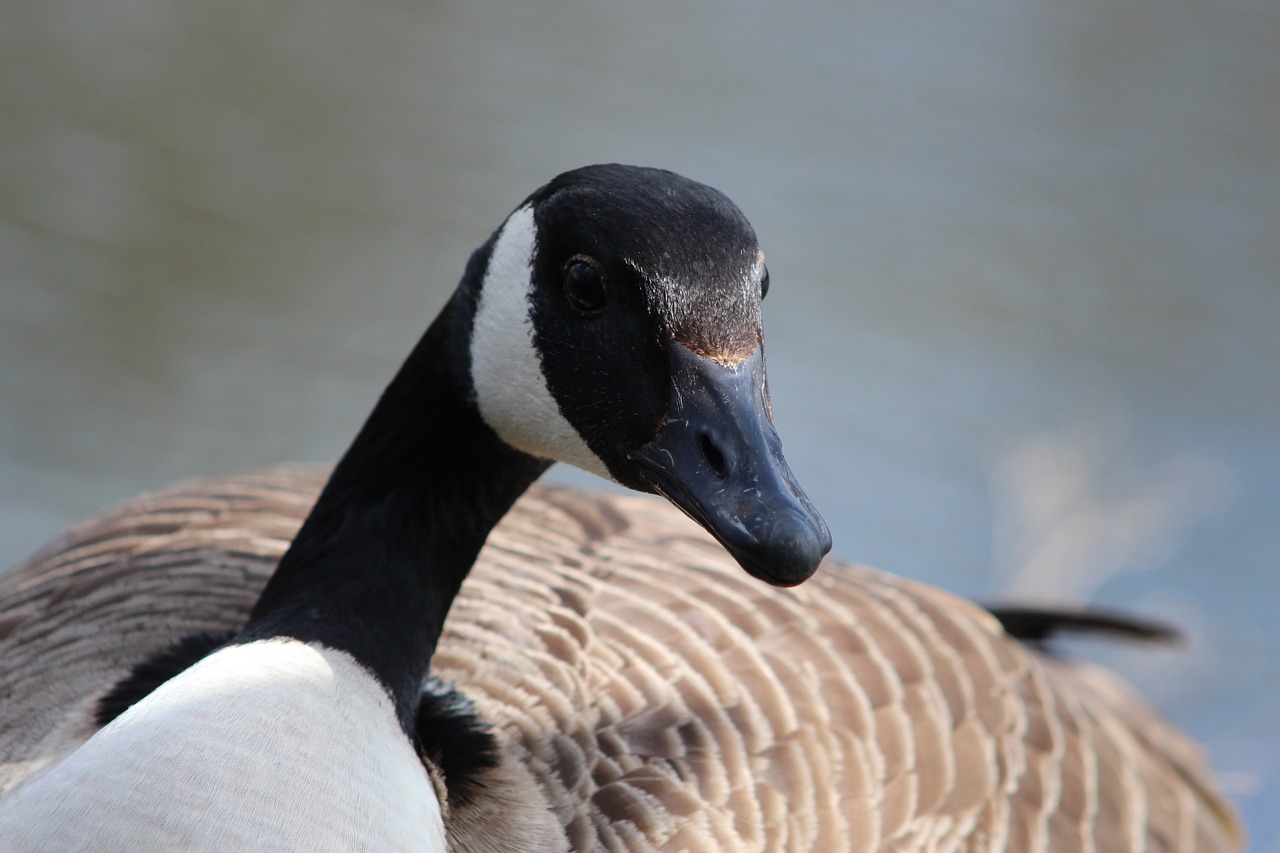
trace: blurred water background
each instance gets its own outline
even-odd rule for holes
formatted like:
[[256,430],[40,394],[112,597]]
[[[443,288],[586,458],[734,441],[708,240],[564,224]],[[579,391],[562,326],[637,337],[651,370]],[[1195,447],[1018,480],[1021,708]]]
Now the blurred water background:
[[2,0],[0,32],[0,563],[11,565],[66,525],[137,492],[192,474],[223,473],[286,460],[334,460],[456,281],[469,254],[525,194],[564,168],[610,160],[666,166],[722,188],[742,206],[762,237],[773,278],[766,328],[775,409],[791,463],[834,529],[837,553],[984,600],[1088,601],[1172,620],[1190,632],[1190,644],[1172,652],[1090,644],[1075,650],[1117,668],[1203,744],[1247,818],[1256,850],[1280,850],[1280,242],[1280,6],[1272,0],[1113,0],[1107,3],[939,2],[496,2],[73,0]]

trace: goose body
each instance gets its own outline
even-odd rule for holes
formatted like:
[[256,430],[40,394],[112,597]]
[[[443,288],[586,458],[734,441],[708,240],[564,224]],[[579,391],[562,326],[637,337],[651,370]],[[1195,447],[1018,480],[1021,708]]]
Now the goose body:
[[[457,293],[420,342],[335,470],[288,468],[181,484],[93,518],[0,579],[0,849],[405,849],[471,851],[692,850],[1235,850],[1241,836],[1196,747],[1110,679],[1044,659],[1008,638],[989,614],[934,590],[833,561],[803,587],[830,543],[826,530],[783,462],[765,391],[758,305],[768,280],[751,228],[725,197],[670,173],[611,166],[568,172],[527,199],[472,259]],[[556,458],[666,498],[705,530],[653,499],[589,495],[529,485]]]
[[[649,499],[534,486],[496,528],[450,613],[432,668],[470,698],[496,735],[502,764],[479,773],[475,795],[448,802],[446,822],[455,850],[861,851],[866,850],[1238,850],[1244,846],[1236,822],[1198,748],[1107,673],[1046,659],[1011,640],[985,611],[935,589],[831,559],[812,580],[793,590],[775,590],[745,576],[717,544],[669,507]],[[286,468],[185,483],[131,501],[87,522],[0,580],[9,633],[0,640],[0,678],[16,701],[0,701],[0,785],[8,787],[75,746],[92,730],[93,700],[125,676],[134,663],[190,634],[225,632],[241,623],[326,479],[324,469]],[[521,847],[508,833],[535,825],[536,812],[556,815],[547,839]]]

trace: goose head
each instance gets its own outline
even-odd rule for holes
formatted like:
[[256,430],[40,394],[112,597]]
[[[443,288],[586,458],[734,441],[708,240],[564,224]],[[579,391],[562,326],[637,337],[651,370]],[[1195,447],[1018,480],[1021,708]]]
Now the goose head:
[[770,281],[753,227],[732,201],[714,189],[663,170],[604,164],[564,173],[529,197],[474,256],[464,287],[474,298],[468,352],[473,401],[484,422],[505,444],[539,459],[564,461],[628,487],[666,497],[716,538],[751,575],[778,586],[792,586],[809,578],[831,546],[830,532],[789,469],[773,421],[765,370],[760,304]]

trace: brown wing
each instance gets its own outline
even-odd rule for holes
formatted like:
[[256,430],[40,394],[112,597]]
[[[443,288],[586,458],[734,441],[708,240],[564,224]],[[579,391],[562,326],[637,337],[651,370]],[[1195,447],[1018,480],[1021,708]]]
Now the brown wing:
[[239,626],[310,507],[328,469],[287,468],[229,478],[193,481],[132,499],[76,527],[0,578],[0,791],[78,746],[94,730],[93,713],[97,698],[139,662],[188,635],[223,632]]
[[[798,590],[775,590],[749,578],[703,533],[662,502],[539,487],[521,501],[493,535],[449,618],[434,670],[470,695],[501,735],[510,762],[527,768],[577,850],[1224,850],[1242,846],[1240,830],[1194,746],[1119,685],[1095,672],[1046,661],[1006,638],[988,613],[935,590],[833,560]],[[12,784],[89,736],[94,701],[134,663],[185,635],[236,628],[312,502],[326,472],[318,469],[278,469],[258,474],[188,483],[125,504],[78,528],[0,581],[0,784]],[[457,850],[493,850],[491,817],[503,809],[481,799],[453,810],[450,827]]]

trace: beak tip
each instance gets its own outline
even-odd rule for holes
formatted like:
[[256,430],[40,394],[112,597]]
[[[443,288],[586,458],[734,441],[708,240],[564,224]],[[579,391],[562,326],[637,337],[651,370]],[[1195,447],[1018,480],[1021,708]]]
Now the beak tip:
[[782,517],[774,520],[768,536],[745,547],[729,547],[730,551],[747,572],[758,579],[779,587],[794,587],[809,579],[817,570],[823,558],[831,550],[832,540],[828,527],[820,516],[796,513],[787,513]]

